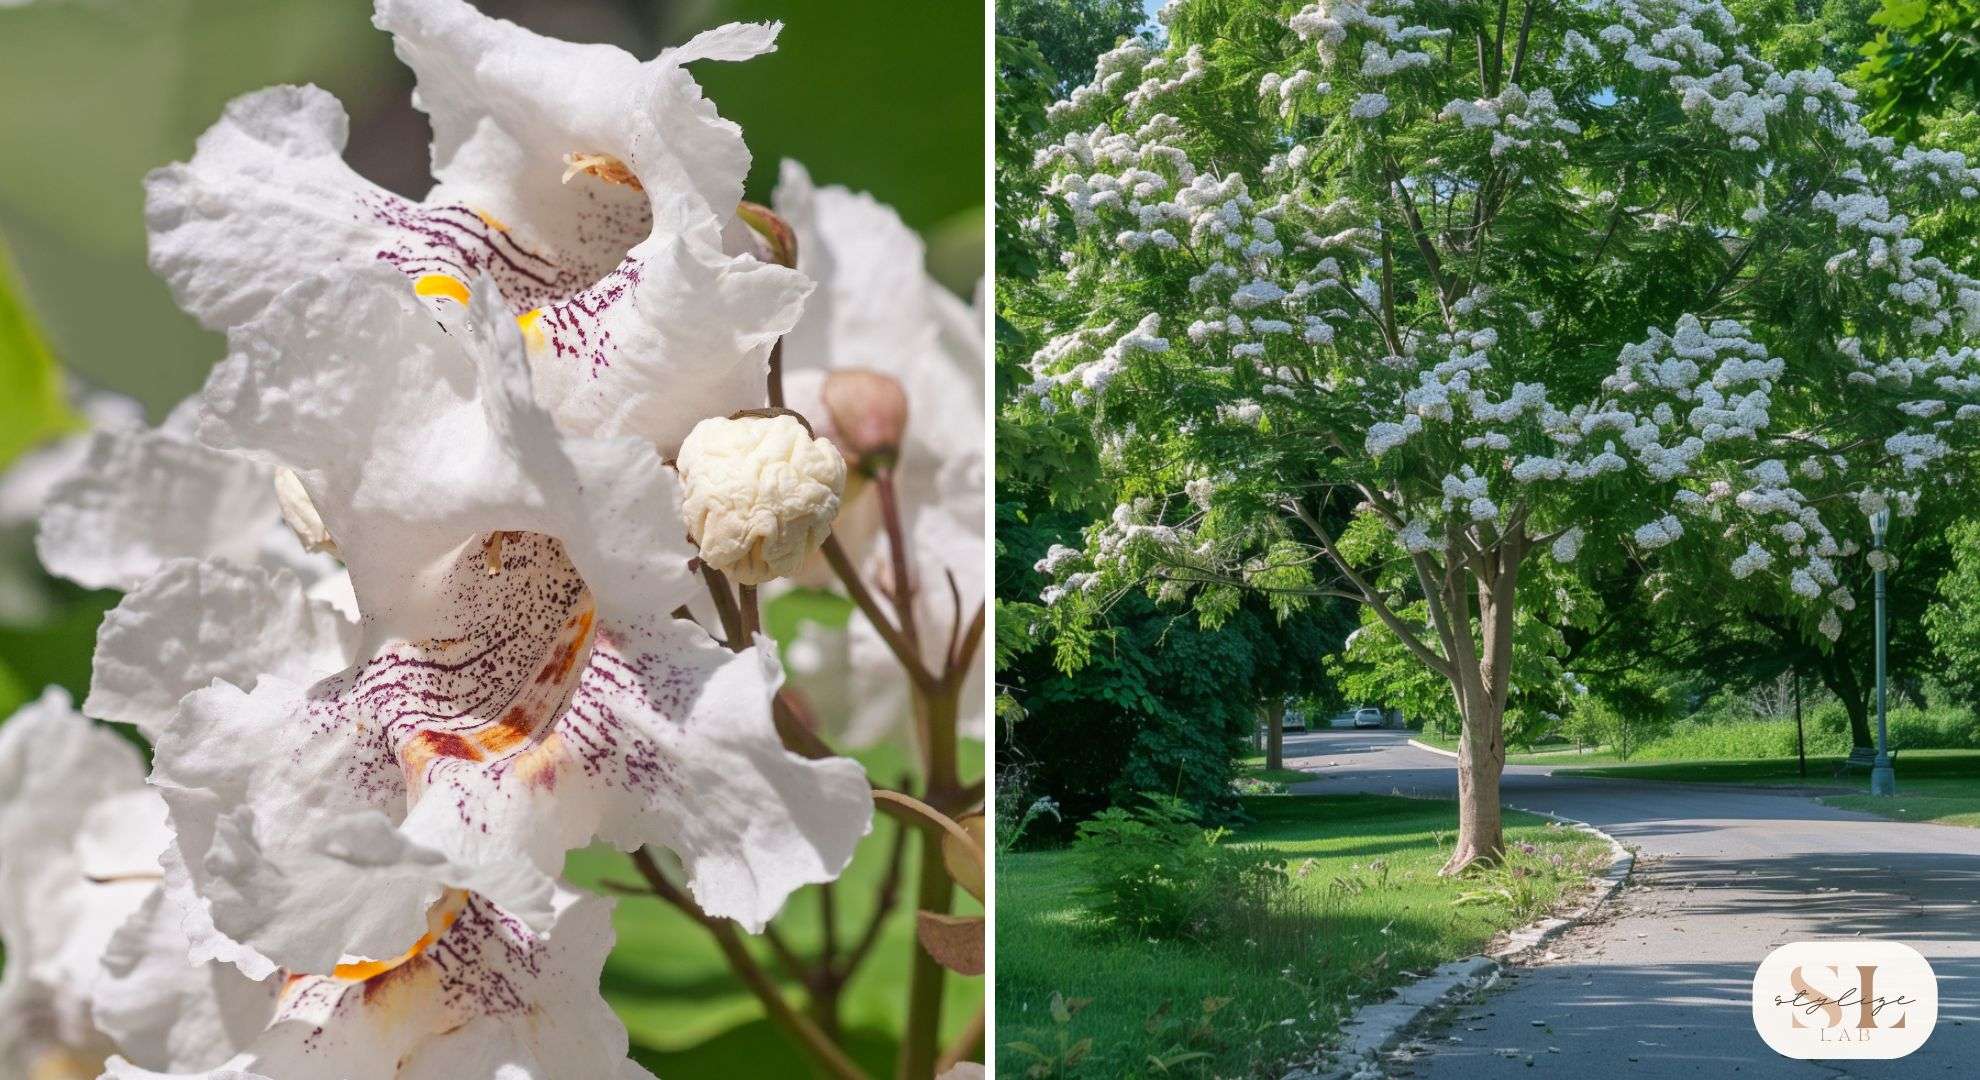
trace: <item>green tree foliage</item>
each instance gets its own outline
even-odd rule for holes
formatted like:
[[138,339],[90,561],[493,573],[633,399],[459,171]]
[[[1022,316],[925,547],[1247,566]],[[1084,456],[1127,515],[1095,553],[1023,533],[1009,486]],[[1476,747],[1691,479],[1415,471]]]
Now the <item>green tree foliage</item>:
[[1971,707],[1980,708],[1980,520],[1965,520],[1948,529],[1946,539],[1950,562],[1937,583],[1937,595],[1924,615],[1923,623],[1940,661],[1935,674]]
[[1145,19],[1139,0],[1000,0],[995,6],[995,26],[997,35],[1031,42],[1054,75],[1055,88],[1063,89],[1066,81],[1090,71],[1095,58],[1136,32]]
[[1883,0],[1881,8],[1867,18],[1877,35],[1862,48],[1864,59],[1855,74],[1871,107],[1866,121],[1877,129],[1912,138],[1920,132],[1923,117],[1941,112],[1956,100],[1980,97],[1980,0]]
[[1230,786],[1237,756],[1246,750],[1262,701],[1324,691],[1327,677],[1318,658],[1338,646],[1345,629],[1339,607],[1315,607],[1281,619],[1254,596],[1210,626],[1196,612],[1163,608],[1143,596],[1125,599],[1104,628],[1093,628],[1076,667],[1065,660],[1061,636],[1026,633],[1027,619],[1049,617],[1038,604],[1025,602],[1047,583],[1032,567],[1056,543],[1076,538],[1091,516],[1048,509],[1031,511],[1007,500],[998,506],[998,583],[1000,622],[998,681],[1006,701],[998,746],[999,763],[1023,766],[1033,783],[1026,797],[1051,796],[1071,823],[1149,790],[1175,796],[1213,820],[1230,817],[1237,805]]
[[[1346,0],[1324,5],[1180,0],[1163,52],[1133,41],[1100,57],[1093,80],[1047,110],[1050,140],[1033,161],[1041,208],[1026,229],[1043,269],[1035,280],[1004,281],[1006,318],[1037,346],[1024,392],[1004,408],[1007,427],[1058,427],[1071,412],[1091,425],[1114,508],[1071,557],[1054,559],[1049,622],[1080,653],[1129,596],[1194,606],[1214,621],[1255,592],[1281,613],[1323,596],[1360,601],[1417,662],[1443,679],[1464,722],[1458,867],[1498,852],[1497,779],[1520,670],[1546,648],[1548,563],[1582,582],[1637,562],[1684,590],[1762,595],[1805,640],[1840,637],[1858,601],[1838,567],[1864,547],[1864,509],[1894,503],[1902,513],[1971,471],[1980,377],[1969,337],[1980,322],[1980,283],[1960,269],[1971,239],[1941,259],[1913,231],[1980,195],[1980,175],[1960,154],[1901,146],[1865,131],[1853,91],[1828,70],[1779,67],[1721,4],[1699,0],[1604,0],[1572,5]],[[1821,15],[1790,6],[1747,4],[1786,27]]]

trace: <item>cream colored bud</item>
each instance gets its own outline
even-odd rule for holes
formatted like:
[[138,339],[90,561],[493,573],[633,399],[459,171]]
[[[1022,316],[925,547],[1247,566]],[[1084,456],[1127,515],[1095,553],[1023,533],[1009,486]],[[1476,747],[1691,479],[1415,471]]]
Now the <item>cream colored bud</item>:
[[682,444],[676,463],[684,484],[683,509],[690,537],[699,545],[701,560],[743,585],[755,585],[795,572],[829,535],[845,488],[847,466],[831,442],[813,436],[794,415],[709,418],[698,423]]
[[294,471],[280,467],[275,474],[274,486],[281,514],[285,522],[295,534],[306,551],[337,553],[336,544],[330,536],[300,479]]
[[822,396],[834,440],[854,468],[866,473],[893,465],[908,421],[908,402],[900,382],[891,376],[864,369],[843,369],[832,372],[823,382]]

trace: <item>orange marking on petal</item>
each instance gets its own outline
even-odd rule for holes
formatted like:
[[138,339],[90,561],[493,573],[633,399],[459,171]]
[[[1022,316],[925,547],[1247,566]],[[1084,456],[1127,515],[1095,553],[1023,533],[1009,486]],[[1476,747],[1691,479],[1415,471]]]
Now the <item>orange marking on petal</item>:
[[332,974],[334,978],[359,982],[367,981],[388,973],[417,958],[452,927],[466,904],[467,894],[459,890],[451,890],[428,912],[428,930],[408,950],[397,957],[386,961],[359,961],[335,965]]
[[506,224],[492,214],[479,210],[470,210],[489,228],[498,232],[506,233],[509,228]]
[[523,706],[511,707],[494,725],[477,730],[469,736],[477,746],[491,756],[501,756],[529,738],[535,727],[535,720]]
[[447,274],[430,273],[419,276],[414,283],[415,294],[424,297],[443,297],[464,305],[469,301],[469,291],[467,285],[459,279]]
[[482,761],[482,755],[468,739],[454,733],[428,730],[423,730],[414,734],[403,747],[400,754],[403,766],[408,773],[417,776],[423,775],[427,764],[440,757],[473,761]]

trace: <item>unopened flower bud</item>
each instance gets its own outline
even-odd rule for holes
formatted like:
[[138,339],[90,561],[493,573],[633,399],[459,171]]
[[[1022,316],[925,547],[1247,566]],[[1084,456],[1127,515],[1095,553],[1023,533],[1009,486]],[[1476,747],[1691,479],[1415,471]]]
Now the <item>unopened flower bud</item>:
[[744,585],[756,585],[794,572],[829,536],[845,486],[847,466],[831,442],[813,436],[793,414],[767,416],[749,415],[701,420],[684,441],[675,462],[684,483],[683,509],[690,537],[699,545],[701,560]]
[[900,381],[890,376],[865,369],[843,369],[832,372],[825,379],[821,393],[834,440],[854,468],[865,474],[893,465],[908,421],[908,403]]
[[306,551],[337,554],[337,548],[296,472],[286,468],[279,468],[275,475],[274,485],[281,514],[285,522],[296,536]]

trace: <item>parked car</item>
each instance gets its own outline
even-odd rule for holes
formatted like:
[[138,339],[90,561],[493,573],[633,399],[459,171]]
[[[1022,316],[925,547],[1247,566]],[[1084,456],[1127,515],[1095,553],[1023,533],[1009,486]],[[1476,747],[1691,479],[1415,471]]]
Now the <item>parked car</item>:
[[1353,719],[1353,727],[1358,728],[1380,728],[1386,726],[1386,718],[1381,710],[1371,707],[1364,706],[1354,710]]

